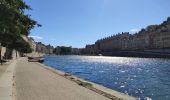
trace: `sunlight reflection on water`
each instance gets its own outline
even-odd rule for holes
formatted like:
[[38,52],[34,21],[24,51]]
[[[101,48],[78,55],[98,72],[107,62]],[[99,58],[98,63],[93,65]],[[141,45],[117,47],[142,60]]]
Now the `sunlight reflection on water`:
[[79,77],[105,86],[121,92],[127,93],[130,95],[134,96],[139,97],[143,100],[150,100],[147,98],[151,98],[154,100],[170,100],[170,76],[169,78],[170,72],[170,60],[166,59],[162,59],[142,58],[120,57],[114,57],[92,56],[47,56],[44,63],[50,66],[63,71],[68,72]]

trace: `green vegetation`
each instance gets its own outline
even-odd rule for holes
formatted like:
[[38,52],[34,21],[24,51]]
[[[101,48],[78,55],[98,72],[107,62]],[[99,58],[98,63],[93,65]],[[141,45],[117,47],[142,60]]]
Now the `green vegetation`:
[[42,26],[38,24],[37,23],[37,22],[30,18],[30,15],[25,14],[25,10],[31,10],[30,6],[29,6],[22,0],[0,0],[0,41],[1,45],[11,49],[14,49],[20,51],[20,52],[25,53],[31,52],[31,49],[29,45],[22,37],[22,35],[24,35],[28,36],[30,34],[30,30],[34,28],[36,26]]
[[71,54],[72,50],[72,47],[59,46],[55,48],[53,52],[55,54],[63,55],[67,55]]

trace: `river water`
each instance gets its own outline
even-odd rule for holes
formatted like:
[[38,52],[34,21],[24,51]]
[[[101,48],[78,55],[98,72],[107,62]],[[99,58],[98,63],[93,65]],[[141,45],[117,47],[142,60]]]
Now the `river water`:
[[121,92],[126,93],[132,96],[140,98],[142,100],[148,100],[149,97],[153,100],[170,100],[170,59],[145,58],[141,58],[121,57],[114,57],[92,56],[45,56],[45,60],[44,64],[45,64],[59,70],[66,72],[68,72],[74,75],[83,79],[88,80],[112,89]]

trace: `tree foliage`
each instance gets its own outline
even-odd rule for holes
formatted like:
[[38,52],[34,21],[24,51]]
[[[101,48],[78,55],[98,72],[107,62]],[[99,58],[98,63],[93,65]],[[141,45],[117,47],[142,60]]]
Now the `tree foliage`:
[[[25,12],[25,10],[31,10],[30,6],[29,6],[22,0],[0,0],[0,43],[4,46],[8,47],[12,49],[17,49],[15,50],[22,51],[23,53],[24,49],[26,52],[30,51],[30,47],[28,43],[20,36],[23,35],[28,35],[30,34],[30,30],[34,28],[36,26],[40,26],[37,22],[30,17],[30,15],[26,15]],[[27,49],[29,50],[26,50]]]
[[53,53],[58,54],[64,55],[71,54],[72,48],[72,47],[59,46],[55,48],[53,52]]
[[28,42],[26,42],[23,38],[18,35],[19,36],[15,35],[17,36],[12,40],[12,43],[8,45],[8,48],[17,50],[18,51],[24,53],[28,53],[32,52],[32,50]]

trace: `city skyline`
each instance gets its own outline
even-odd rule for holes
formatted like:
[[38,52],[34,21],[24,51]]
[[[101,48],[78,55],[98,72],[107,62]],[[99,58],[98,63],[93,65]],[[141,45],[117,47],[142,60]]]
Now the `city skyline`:
[[170,11],[167,11],[170,7],[168,6],[169,0],[163,0],[165,1],[158,0],[154,1],[154,0],[147,1],[147,0],[140,1],[130,0],[129,1],[117,0],[113,1],[109,0],[97,0],[89,1],[91,0],[81,1],[83,0],[61,1],[58,0],[54,1],[31,1],[25,0],[31,6],[33,10],[26,13],[31,14],[33,18],[37,20],[43,26],[40,28],[36,28],[31,31],[31,35],[33,38],[46,44],[50,44],[54,46],[59,46],[63,45],[68,46],[79,47],[77,48],[85,47],[86,44],[93,44],[96,40],[122,32],[128,32],[133,33],[140,30],[142,28],[146,28],[148,25],[159,24],[166,19],[169,15]]

